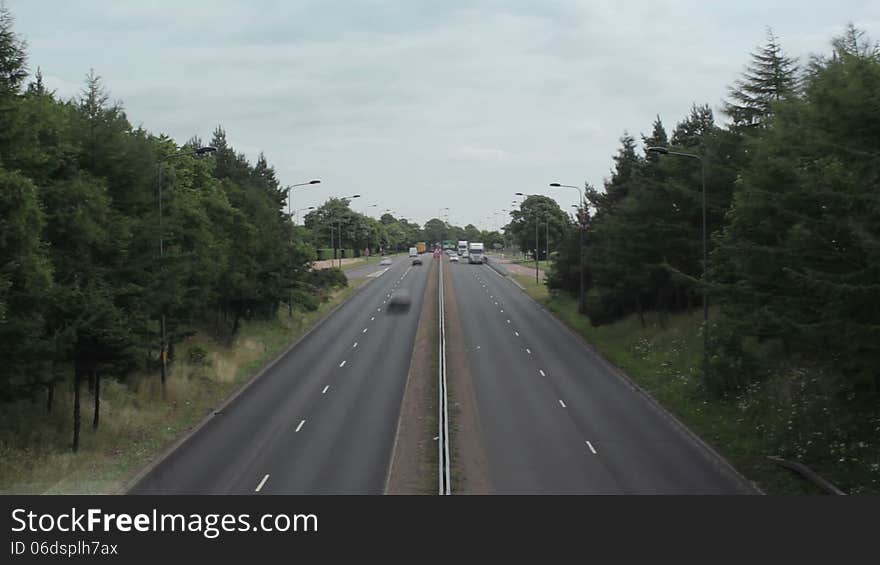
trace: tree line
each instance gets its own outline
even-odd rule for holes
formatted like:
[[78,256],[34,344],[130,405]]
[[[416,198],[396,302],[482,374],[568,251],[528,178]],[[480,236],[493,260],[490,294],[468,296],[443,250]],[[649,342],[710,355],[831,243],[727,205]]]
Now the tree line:
[[[652,311],[665,315],[698,306],[705,300],[719,308],[711,323],[709,385],[718,391],[737,389],[763,376],[753,351],[774,343],[782,360],[800,359],[832,368],[841,378],[840,391],[875,399],[880,385],[880,202],[880,48],[852,25],[833,41],[830,55],[812,56],[803,67],[786,54],[771,31],[765,44],[753,53],[744,75],[730,87],[723,109],[728,123],[719,127],[710,105],[698,105],[668,133],[659,116],[640,141],[625,132],[603,191],[586,185],[586,199],[577,219],[584,230],[584,247],[579,247],[577,229],[568,230],[548,282],[551,288],[577,293],[580,254],[584,252],[587,293],[584,310],[594,325],[607,324],[627,316]],[[701,249],[702,209],[701,163],[705,172],[709,258],[704,279]],[[698,156],[693,160],[647,151],[650,146]]]
[[165,363],[174,364],[175,346],[199,329],[230,340],[245,319],[273,319],[284,304],[288,310],[315,310],[330,289],[348,284],[342,271],[311,269],[321,252],[351,249],[354,255],[405,250],[417,242],[460,236],[499,242],[501,234],[450,225],[435,219],[422,226],[387,213],[378,219],[353,211],[350,200],[331,198],[304,217],[304,226],[296,226],[286,208],[290,191],[279,183],[275,170],[261,153],[254,164],[228,142],[225,130],[218,125],[208,143],[196,137],[183,144],[132,125],[121,102],[112,101],[99,76],[91,70],[79,95],[66,101],[47,88],[40,69],[30,73],[25,41],[15,33],[12,12],[0,4],[0,358],[0,404],[24,398],[45,399],[44,409],[52,412],[56,386],[73,386],[73,449],[77,450],[82,419],[81,388],[87,386],[94,400],[92,427],[99,427],[102,378],[125,381],[137,373],[156,374]]

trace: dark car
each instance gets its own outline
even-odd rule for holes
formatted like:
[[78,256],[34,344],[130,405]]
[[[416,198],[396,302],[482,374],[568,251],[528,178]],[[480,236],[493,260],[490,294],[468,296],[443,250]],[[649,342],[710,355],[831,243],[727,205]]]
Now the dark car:
[[417,256],[412,259],[412,264],[413,266],[418,265],[422,265],[422,260],[421,258]]
[[390,313],[394,313],[405,312],[409,310],[411,303],[411,297],[408,289],[398,289],[392,293],[388,303],[387,310]]

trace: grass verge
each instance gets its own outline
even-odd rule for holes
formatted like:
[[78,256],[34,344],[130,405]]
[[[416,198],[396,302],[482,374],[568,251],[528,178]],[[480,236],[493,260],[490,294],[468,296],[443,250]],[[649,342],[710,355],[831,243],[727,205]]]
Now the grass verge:
[[[219,343],[201,331],[177,347],[177,359],[172,367],[167,385],[167,400],[162,401],[157,375],[132,375],[122,382],[108,378],[101,381],[101,422],[98,430],[91,429],[92,397],[83,385],[83,420],[80,451],[75,454],[70,451],[72,391],[57,389],[53,413],[46,414],[44,405],[23,401],[4,405],[0,423],[0,494],[103,494],[116,492],[133,474],[160,454],[166,447],[197,424],[229,395],[292,342],[304,334],[337,305],[349,297],[365,280],[349,281],[349,286],[336,292],[314,312],[296,312],[289,318],[286,307],[280,308],[277,319],[269,321],[245,321],[232,345]],[[189,363],[189,351],[197,348],[206,352],[207,363]]]

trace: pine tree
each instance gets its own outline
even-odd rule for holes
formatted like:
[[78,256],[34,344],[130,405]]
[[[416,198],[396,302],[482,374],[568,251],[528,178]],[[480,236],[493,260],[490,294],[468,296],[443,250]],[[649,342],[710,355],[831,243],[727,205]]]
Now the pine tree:
[[650,136],[646,136],[642,135],[642,140],[645,150],[645,174],[658,179],[662,179],[663,174],[662,170],[657,166],[660,160],[660,156],[655,153],[647,152],[648,147],[668,147],[669,141],[667,133],[659,114],[652,125],[652,132]]
[[729,90],[730,101],[724,103],[724,111],[731,119],[735,128],[750,128],[763,126],[773,113],[773,105],[796,92],[798,85],[796,60],[786,56],[772,30],[768,29],[766,44],[757,52],[752,53],[752,60],[743,75]]
[[34,77],[34,80],[28,84],[27,91],[28,94],[40,96],[47,95],[52,95],[45,86],[43,79],[43,75],[40,67],[38,67]]
[[705,137],[715,133],[718,128],[715,124],[713,111],[708,104],[698,106],[694,103],[687,118],[677,124],[675,129],[671,138],[671,144],[676,147],[693,149],[705,146]]
[[28,75],[27,66],[26,43],[17,36],[13,30],[14,18],[3,1],[0,5],[0,98],[18,93],[23,82]]

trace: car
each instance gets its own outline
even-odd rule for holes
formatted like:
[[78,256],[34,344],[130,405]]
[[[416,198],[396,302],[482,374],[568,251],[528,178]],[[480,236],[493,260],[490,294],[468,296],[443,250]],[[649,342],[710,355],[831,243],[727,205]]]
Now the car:
[[391,296],[388,302],[387,311],[390,313],[396,313],[408,311],[411,304],[411,297],[408,289],[402,288],[394,291]]
[[459,262],[459,257],[457,254],[454,254],[450,255],[450,262]]
[[413,266],[418,265],[422,265],[422,259],[419,257],[417,256],[412,259],[412,264]]
[[392,263],[391,259],[387,257],[383,257],[379,264],[382,266],[385,266],[393,264]]

